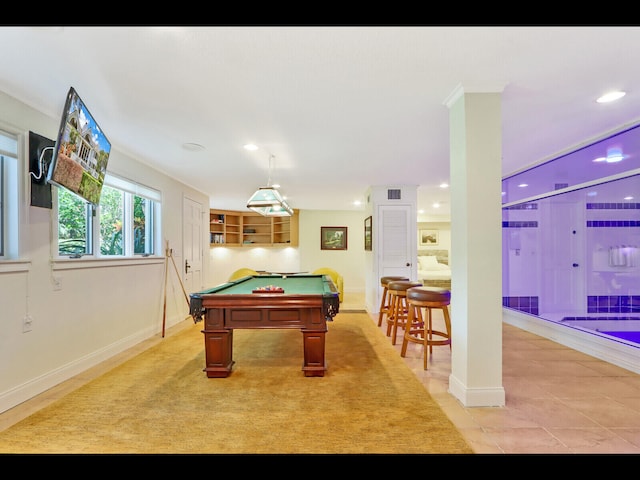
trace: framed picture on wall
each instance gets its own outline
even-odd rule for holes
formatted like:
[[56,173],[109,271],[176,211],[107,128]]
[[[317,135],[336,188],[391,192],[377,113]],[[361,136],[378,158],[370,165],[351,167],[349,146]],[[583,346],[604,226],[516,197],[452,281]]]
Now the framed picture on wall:
[[372,216],[368,216],[364,221],[364,247],[365,251],[372,251]]
[[347,227],[321,227],[321,250],[347,250]]
[[436,230],[420,230],[420,234],[419,241],[420,246],[437,246],[439,243],[439,232]]

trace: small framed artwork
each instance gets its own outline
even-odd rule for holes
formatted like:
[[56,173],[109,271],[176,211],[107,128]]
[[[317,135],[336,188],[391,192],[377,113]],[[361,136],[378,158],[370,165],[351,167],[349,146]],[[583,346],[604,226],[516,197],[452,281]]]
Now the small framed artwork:
[[439,243],[439,232],[436,230],[420,230],[420,235],[419,242],[420,246],[437,246]]
[[321,250],[347,250],[347,227],[321,227]]
[[368,216],[364,221],[364,247],[365,251],[372,251],[372,216]]

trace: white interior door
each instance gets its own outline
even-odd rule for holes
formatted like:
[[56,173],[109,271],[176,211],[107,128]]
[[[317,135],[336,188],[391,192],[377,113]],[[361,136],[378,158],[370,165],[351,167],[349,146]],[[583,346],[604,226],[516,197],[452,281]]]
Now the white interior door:
[[542,247],[542,293],[540,301],[540,312],[556,312],[575,313],[576,306],[582,306],[586,313],[584,249],[585,227],[584,209],[576,202],[570,202],[556,201],[549,205],[549,209],[545,212],[549,222],[543,226]]
[[412,240],[412,232],[415,232],[415,218],[412,225],[410,216],[411,210],[410,206],[406,205],[393,206],[379,205],[377,235],[380,240],[378,252],[379,260],[379,277],[386,276],[405,276],[410,279],[415,277],[413,264],[416,253]]
[[189,293],[197,292],[203,289],[203,277],[202,273],[203,263],[203,233],[202,229],[203,221],[203,205],[185,197],[183,211],[183,234],[184,262],[182,269],[185,290]]

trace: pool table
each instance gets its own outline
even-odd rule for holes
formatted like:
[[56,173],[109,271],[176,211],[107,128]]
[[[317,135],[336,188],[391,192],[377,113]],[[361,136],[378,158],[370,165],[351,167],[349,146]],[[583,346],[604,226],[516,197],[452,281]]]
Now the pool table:
[[304,358],[302,369],[306,377],[322,377],[326,371],[325,354],[325,335],[327,331],[327,321],[332,321],[339,310],[339,294],[331,278],[325,275],[296,274],[292,275],[255,275],[245,277],[190,295],[190,314],[196,323],[204,319],[204,335],[206,362],[204,370],[209,378],[229,377],[234,364],[233,355],[233,329],[300,329],[303,336]]

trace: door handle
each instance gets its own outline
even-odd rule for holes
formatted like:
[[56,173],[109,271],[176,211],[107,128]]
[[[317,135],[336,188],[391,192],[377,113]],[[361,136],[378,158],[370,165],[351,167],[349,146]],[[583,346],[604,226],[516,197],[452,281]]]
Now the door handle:
[[185,274],[188,274],[190,266],[187,259],[186,261],[185,259]]

